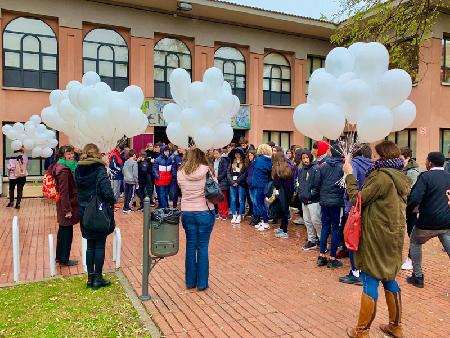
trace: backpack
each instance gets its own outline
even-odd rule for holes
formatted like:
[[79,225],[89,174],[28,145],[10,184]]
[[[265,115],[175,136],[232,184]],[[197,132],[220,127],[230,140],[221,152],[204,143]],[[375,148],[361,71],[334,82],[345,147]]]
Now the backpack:
[[98,193],[98,187],[99,181],[97,180],[95,193],[92,196],[86,207],[83,217],[83,226],[88,230],[94,232],[108,234],[112,233],[114,230],[114,225],[111,221],[111,216],[108,209],[109,207],[107,203],[102,200]]
[[22,160],[15,159],[14,164],[14,175],[16,178],[29,176],[28,175],[27,167],[26,163]]
[[54,199],[58,202],[60,195],[57,191],[56,188],[56,182],[54,178],[51,174],[47,173],[45,173],[43,179],[43,184],[42,189],[44,197],[45,197],[49,199]]

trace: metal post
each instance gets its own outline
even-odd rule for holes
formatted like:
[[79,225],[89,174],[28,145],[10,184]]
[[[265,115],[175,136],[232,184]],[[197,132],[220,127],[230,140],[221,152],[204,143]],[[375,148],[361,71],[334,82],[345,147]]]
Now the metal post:
[[82,263],[84,271],[87,272],[86,256],[87,244],[87,238],[86,240],[83,236],[82,239]]
[[116,258],[115,256],[116,269],[120,268],[121,262],[121,232],[119,228],[116,228],[115,231],[116,249]]
[[49,248],[49,259],[50,273],[50,277],[54,277],[56,275],[55,260],[54,251],[54,247],[53,234],[49,234],[48,236]]
[[117,244],[116,233],[114,230],[113,237],[113,254],[112,261],[116,262],[116,248],[117,250],[116,246]]
[[12,223],[12,234],[13,256],[13,272],[14,282],[19,282],[20,272],[20,258],[19,237],[18,217],[14,216]]
[[150,296],[148,292],[148,283],[150,263],[149,261],[151,258],[149,254],[149,226],[151,214],[150,207],[150,198],[146,197],[144,200],[144,213],[143,236],[143,256],[142,279],[142,293],[139,298],[143,301],[150,300]]

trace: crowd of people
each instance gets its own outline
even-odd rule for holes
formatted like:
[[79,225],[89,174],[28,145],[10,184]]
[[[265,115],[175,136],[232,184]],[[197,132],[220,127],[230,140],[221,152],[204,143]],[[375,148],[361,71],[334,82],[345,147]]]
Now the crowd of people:
[[[74,225],[80,222],[83,237],[87,239],[86,261],[88,272],[88,287],[96,288],[109,285],[102,275],[106,237],[115,229],[114,215],[121,207],[124,214],[143,210],[143,200],[148,196],[153,207],[162,208],[180,208],[182,212],[182,225],[186,233],[186,288],[207,289],[209,272],[208,251],[209,240],[216,219],[236,226],[247,221],[259,232],[268,231],[274,223],[274,237],[281,239],[289,238],[290,224],[304,224],[307,235],[302,250],[318,250],[317,266],[335,269],[343,266],[342,258],[349,256],[351,268],[348,274],[339,278],[339,282],[363,286],[358,324],[347,332],[350,337],[366,337],[375,316],[379,281],[383,284],[389,312],[389,324],[381,327],[384,332],[395,337],[402,337],[401,318],[401,291],[395,279],[399,269],[413,270],[407,282],[417,287],[425,287],[422,266],[422,245],[437,236],[450,257],[450,166],[441,152],[429,152],[426,162],[426,171],[422,172],[410,148],[400,148],[391,141],[383,141],[374,146],[362,143],[350,159],[344,157],[337,143],[322,141],[315,142],[311,149],[293,146],[285,150],[271,142],[255,147],[242,138],[237,145],[233,143],[221,149],[212,149],[205,153],[193,146],[188,149],[160,143],[150,144],[139,153],[120,144],[108,156],[106,161],[96,145],[88,144],[79,157],[72,146],[61,146],[55,154],[55,162],[48,167],[48,171],[55,181],[57,193],[56,204],[59,227],[55,259],[62,265],[75,265],[79,262],[69,259]],[[18,151],[8,164],[10,180],[10,208],[14,202],[14,186],[18,187],[16,208],[20,208],[20,201],[26,176],[27,157],[23,151]],[[343,232],[349,213],[359,199],[361,203],[361,236],[358,252],[346,248]],[[93,196],[99,196],[105,205],[108,222],[106,226],[86,217]],[[210,174],[223,194],[222,202],[213,205],[205,196],[205,184]],[[410,239],[410,248],[408,257],[402,266],[402,255],[405,229]],[[123,195],[123,205],[119,204]]]

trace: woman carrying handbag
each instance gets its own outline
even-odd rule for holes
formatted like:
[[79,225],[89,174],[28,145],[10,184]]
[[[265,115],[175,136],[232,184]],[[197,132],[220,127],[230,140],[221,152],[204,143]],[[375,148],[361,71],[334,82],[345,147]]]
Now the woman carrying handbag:
[[114,195],[106,170],[106,164],[101,158],[101,154],[99,148],[93,144],[87,144],[84,148],[75,175],[78,191],[78,200],[81,223],[81,230],[83,237],[87,240],[86,261],[88,273],[88,278],[87,287],[91,287],[95,289],[102,287],[109,286],[111,282],[104,279],[102,273],[105,256],[105,246],[107,236],[114,231],[115,226],[114,215],[114,205],[116,201]]

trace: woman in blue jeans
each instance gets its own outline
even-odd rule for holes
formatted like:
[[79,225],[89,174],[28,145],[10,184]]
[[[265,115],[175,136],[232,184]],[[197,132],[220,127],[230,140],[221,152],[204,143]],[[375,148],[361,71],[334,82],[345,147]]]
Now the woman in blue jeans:
[[186,236],[185,280],[187,289],[196,288],[200,291],[208,289],[209,265],[209,257],[208,250],[211,232],[212,232],[215,220],[214,205],[206,200],[204,191],[205,187],[207,173],[210,172],[213,177],[215,177],[214,170],[204,152],[198,149],[191,149],[186,152],[185,159],[177,173],[178,184],[182,193],[181,203],[182,219],[182,223]]
[[245,212],[245,192],[246,180],[247,164],[244,160],[245,154],[240,148],[236,148],[230,152],[229,157],[231,164],[228,171],[228,179],[230,186],[230,195],[231,205],[230,205],[233,217],[231,221],[232,224],[240,224],[243,216]]

